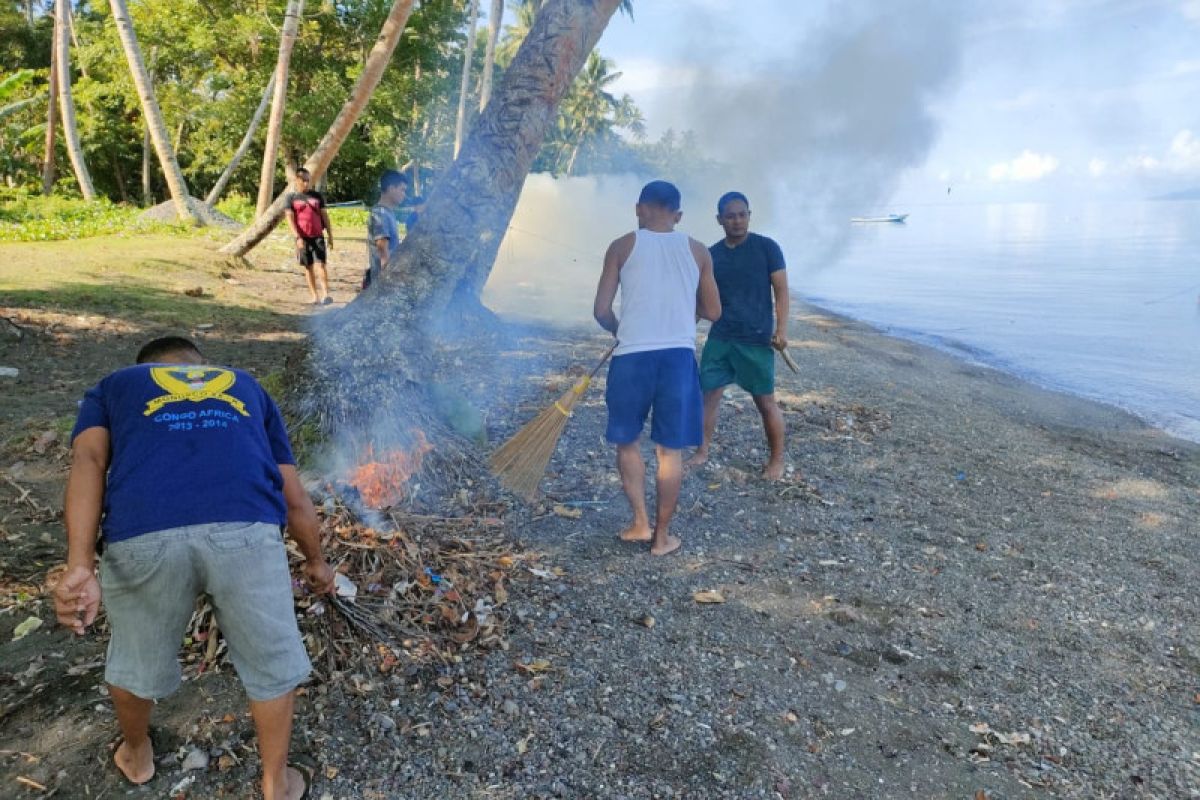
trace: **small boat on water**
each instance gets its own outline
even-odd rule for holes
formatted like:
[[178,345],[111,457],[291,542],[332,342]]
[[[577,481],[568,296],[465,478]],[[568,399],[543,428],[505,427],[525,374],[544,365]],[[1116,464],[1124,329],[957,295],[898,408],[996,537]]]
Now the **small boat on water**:
[[855,217],[850,220],[853,223],[904,223],[909,214],[891,214],[881,217]]

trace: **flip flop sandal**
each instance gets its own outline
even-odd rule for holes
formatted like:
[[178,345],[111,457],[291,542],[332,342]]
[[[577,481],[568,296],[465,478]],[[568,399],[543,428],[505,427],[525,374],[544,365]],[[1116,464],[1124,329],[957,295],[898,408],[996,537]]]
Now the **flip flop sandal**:
[[[135,782],[116,764],[115,757],[117,751],[125,741],[123,734],[118,732],[108,743],[108,747],[109,753],[106,759],[107,766],[119,776],[123,782],[132,787],[140,787],[145,786],[151,783],[157,775],[157,763],[154,764],[155,770],[148,779],[140,783]],[[154,746],[154,733],[152,729],[150,734],[152,746]],[[155,751],[157,754],[157,747]]]
[[287,766],[297,771],[300,775],[304,782],[304,790],[300,796],[300,800],[306,800],[309,796],[313,780],[320,766],[315,759],[305,754],[293,754],[289,759]]

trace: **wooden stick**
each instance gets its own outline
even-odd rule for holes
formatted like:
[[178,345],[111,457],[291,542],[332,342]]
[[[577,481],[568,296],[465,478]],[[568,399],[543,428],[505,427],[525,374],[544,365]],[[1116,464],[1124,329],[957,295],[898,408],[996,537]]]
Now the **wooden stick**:
[[799,367],[790,354],[785,346],[784,348],[778,350],[779,355],[781,356],[785,363],[791,370],[794,373],[799,373]]

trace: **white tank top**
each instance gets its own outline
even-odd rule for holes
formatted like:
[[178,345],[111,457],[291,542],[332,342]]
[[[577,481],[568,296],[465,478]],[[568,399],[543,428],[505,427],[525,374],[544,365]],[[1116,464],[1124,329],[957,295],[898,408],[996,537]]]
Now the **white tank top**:
[[699,268],[692,253],[688,235],[682,232],[657,232],[638,229],[634,246],[619,274],[620,302],[617,355],[671,348],[694,348],[696,333],[696,303],[699,278]]

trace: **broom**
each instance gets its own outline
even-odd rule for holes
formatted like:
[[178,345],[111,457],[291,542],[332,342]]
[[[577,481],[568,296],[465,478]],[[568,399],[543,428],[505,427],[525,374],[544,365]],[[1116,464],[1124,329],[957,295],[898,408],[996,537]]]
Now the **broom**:
[[578,400],[587,389],[592,379],[612,354],[617,345],[614,343],[587,376],[578,381],[556,401],[523,427],[491,455],[488,466],[504,487],[527,500],[532,500],[573,408]]

